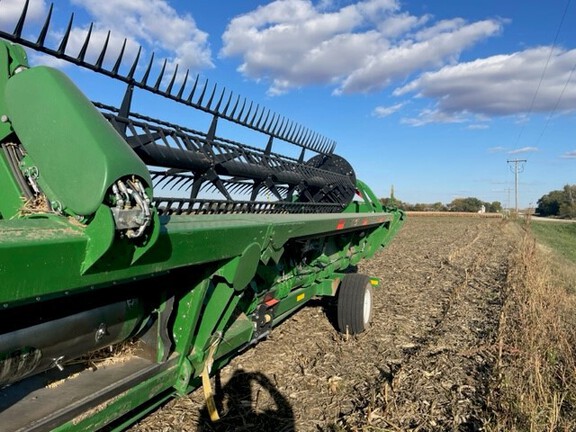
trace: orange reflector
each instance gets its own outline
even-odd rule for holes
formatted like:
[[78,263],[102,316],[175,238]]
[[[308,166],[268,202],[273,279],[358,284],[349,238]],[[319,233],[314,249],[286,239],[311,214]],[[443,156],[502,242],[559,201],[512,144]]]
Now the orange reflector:
[[263,303],[267,305],[265,306],[271,307],[278,303],[280,301],[274,298],[272,298],[268,300]]

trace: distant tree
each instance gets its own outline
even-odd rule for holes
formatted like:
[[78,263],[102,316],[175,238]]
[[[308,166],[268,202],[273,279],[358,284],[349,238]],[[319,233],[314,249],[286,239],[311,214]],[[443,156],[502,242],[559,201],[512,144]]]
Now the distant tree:
[[478,212],[484,204],[486,212],[499,212],[502,210],[502,206],[500,202],[496,201],[492,203],[483,202],[476,198],[472,198],[456,199],[447,206],[441,202],[429,203],[418,203],[412,204],[401,201],[393,197],[380,198],[380,202],[387,207],[396,207],[408,211],[422,211],[420,212],[431,211],[437,212],[448,211]]
[[385,197],[387,198],[380,198],[380,203],[384,206],[389,207],[396,206],[398,201],[393,198]]
[[440,202],[436,202],[436,203],[430,205],[431,210],[434,211],[447,211],[447,209],[445,205],[444,204]]
[[562,200],[562,191],[555,190],[541,197],[537,202],[536,213],[541,216],[559,216],[559,210]]
[[499,201],[495,201],[491,203],[490,204],[486,203],[486,211],[489,212],[494,213],[501,212],[502,210],[502,205]]
[[562,190],[555,190],[541,197],[537,202],[536,213],[541,216],[555,216],[563,218],[576,218],[576,185],[565,185]]
[[559,212],[559,216],[562,218],[572,219],[576,219],[576,203],[563,203],[560,205]]
[[380,198],[380,201],[383,206],[391,208],[397,208],[405,210],[408,205],[397,199],[393,197],[388,197],[384,198]]
[[414,211],[426,211],[427,205],[428,204],[422,203],[416,203],[418,204],[414,204],[412,207]]
[[576,218],[576,185],[565,185],[563,191],[564,197],[563,201],[560,205],[559,209],[559,213],[560,217],[565,218],[569,218],[571,219]]
[[471,197],[466,198],[457,198],[452,201],[448,206],[450,211],[461,212],[477,212],[481,209],[482,205],[486,205],[481,200]]

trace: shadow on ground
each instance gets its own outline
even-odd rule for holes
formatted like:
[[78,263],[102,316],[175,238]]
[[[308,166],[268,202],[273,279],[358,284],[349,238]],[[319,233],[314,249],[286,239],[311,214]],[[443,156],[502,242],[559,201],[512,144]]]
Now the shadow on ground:
[[[248,372],[238,369],[226,384],[222,386],[220,375],[216,374],[215,402],[221,419],[215,422],[211,421],[207,407],[205,405],[200,412],[198,431],[207,432],[242,431],[268,432],[273,430],[279,432],[295,432],[295,423],[293,410],[287,399],[279,392],[274,384],[264,374],[256,372]],[[265,401],[263,410],[258,408],[260,401]]]

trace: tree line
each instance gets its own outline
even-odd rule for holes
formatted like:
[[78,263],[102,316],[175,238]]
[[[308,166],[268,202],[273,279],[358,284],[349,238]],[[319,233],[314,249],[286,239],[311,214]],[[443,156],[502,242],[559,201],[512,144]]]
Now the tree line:
[[[390,207],[396,207],[408,211],[441,211],[464,212],[479,212],[483,207],[486,212],[492,213],[495,212],[502,212],[503,208],[499,201],[490,202],[484,202],[474,197],[462,198],[457,198],[448,204],[444,204],[440,202],[432,203],[422,203],[412,204],[401,201],[393,197],[380,199],[383,205]],[[576,185],[565,185],[563,189],[553,191],[541,197],[537,202],[535,213],[540,216],[547,217],[555,217],[567,219],[576,219]]]
[[565,185],[563,189],[553,191],[541,197],[537,202],[537,207],[535,211],[537,215],[545,217],[556,217],[570,219],[576,218],[576,185]]
[[393,197],[391,198],[381,198],[380,200],[384,206],[395,207],[408,211],[440,211],[444,212],[448,211],[455,212],[479,212],[483,210],[490,213],[501,212],[503,207],[499,201],[490,202],[485,202],[473,197],[463,198],[457,198],[448,204],[444,204],[440,202],[430,204],[426,203],[408,204]]

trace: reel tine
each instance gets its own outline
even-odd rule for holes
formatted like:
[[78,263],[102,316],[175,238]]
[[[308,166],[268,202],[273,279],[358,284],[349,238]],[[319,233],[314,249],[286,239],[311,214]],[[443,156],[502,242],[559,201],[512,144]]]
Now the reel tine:
[[287,131],[284,137],[288,142],[293,142],[295,133],[298,128],[298,124],[292,121],[290,129]]
[[231,91],[230,90],[228,100],[224,109],[222,113],[223,116],[226,116],[229,107],[233,96],[233,92]]
[[155,54],[156,53],[152,52],[148,66],[141,81],[140,80],[140,85],[145,86],[146,86],[148,78],[150,74],[151,69],[153,64]]
[[204,98],[208,85],[208,79],[206,79],[204,85],[204,86],[197,102],[195,103],[199,106],[202,107],[203,98]]
[[89,43],[93,29],[93,23],[90,23],[89,29],[85,40],[82,46],[77,58],[80,62],[84,62],[85,57]]
[[20,39],[22,32],[24,26],[29,5],[29,0],[26,0],[22,11],[18,21],[14,30],[12,34],[16,37]]
[[280,119],[280,115],[279,115],[276,113],[274,113],[269,125],[268,126],[266,130],[267,133],[274,134],[277,127],[278,123]]
[[[181,181],[179,181],[177,191],[187,190],[190,189],[193,179],[192,177],[186,177],[182,176],[181,179]],[[176,183],[174,186],[176,187]]]
[[40,47],[44,47],[44,44],[45,40],[49,27],[53,10],[53,3],[51,3],[47,17],[44,23],[36,42],[36,45]]
[[289,131],[292,126],[292,121],[287,120],[286,125],[285,125],[283,130],[282,130],[279,135],[283,140],[286,135],[286,130],[288,129]]
[[278,131],[281,130],[284,124],[285,119],[284,117],[279,115],[276,123],[274,127],[274,129],[271,133],[276,136],[279,136]]
[[71,32],[74,17],[74,13],[72,13],[69,20],[66,31],[65,32],[60,44],[57,50],[57,53],[62,56],[65,55],[65,51],[68,41],[69,36]]
[[178,72],[179,64],[176,64],[174,72],[170,81],[165,91],[168,95],[170,95]]
[[253,101],[250,101],[250,105],[249,106],[248,111],[245,116],[243,121],[241,121],[241,123],[246,124],[247,122],[248,117],[249,117],[252,110],[253,105]]
[[220,106],[224,97],[225,91],[226,93],[226,88],[224,87],[221,92],[220,97],[217,104],[215,108],[214,107],[215,112],[219,113],[221,116],[220,110]]
[[258,104],[257,103],[256,109],[252,118],[249,124],[251,126],[253,126],[256,116],[257,117],[259,109],[260,109],[260,105]]
[[215,83],[213,87],[213,89],[209,99],[206,106],[206,109],[210,110],[211,105],[213,101],[213,99],[215,95],[217,87],[217,83]]
[[[266,124],[270,115],[270,110],[269,108],[266,112],[266,116],[263,122],[262,127],[263,129]],[[262,121],[262,116],[261,116],[258,122],[256,127],[259,129],[261,128],[260,125],[261,119]],[[265,129],[264,129],[265,131],[267,130]],[[264,114],[264,111],[263,112]]]
[[238,116],[234,117],[234,115],[240,99],[240,96],[238,96],[236,103],[236,104],[230,117],[236,120],[242,115],[244,108],[246,104],[246,98],[243,98],[242,107],[241,105],[240,114],[239,112]]
[[322,148],[324,153],[328,153],[328,151],[330,147],[330,143],[328,139],[323,138],[320,140],[322,144]]
[[142,45],[141,47],[140,45],[135,59],[133,63],[127,76],[128,82],[132,82],[137,65],[138,65],[142,49]]
[[322,153],[322,143],[320,137],[316,135],[314,141],[311,145],[311,148],[315,151],[319,153]]
[[193,87],[186,101],[188,102],[186,103],[193,103],[191,102],[195,93],[199,79],[199,75],[197,73],[196,78]]
[[299,142],[304,142],[301,139],[306,133],[309,130],[305,127],[301,127],[299,132],[295,140]]
[[297,141],[299,136],[300,136],[301,131],[305,129],[305,127],[301,125],[298,125],[298,127],[294,129],[294,133],[290,138],[291,141]]
[[305,146],[309,146],[310,138],[312,131],[311,130],[307,128],[304,137],[302,137],[302,140],[301,140]]
[[178,92],[176,96],[176,98],[181,99],[185,88],[186,86],[189,74],[189,69],[187,69],[183,80],[179,91]]
[[116,61],[112,70],[113,75],[117,75],[122,61],[126,46],[127,42],[127,38],[124,38],[122,46],[118,57]]
[[110,37],[110,31],[108,31],[107,34],[102,50],[95,64],[95,66],[98,70],[102,70],[102,65],[104,61]]
[[163,65],[159,74],[157,78],[157,80],[153,88],[156,92],[158,91],[164,75],[167,63],[167,59],[164,59]]

